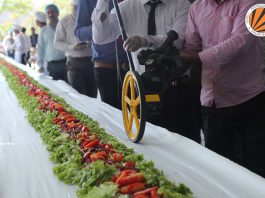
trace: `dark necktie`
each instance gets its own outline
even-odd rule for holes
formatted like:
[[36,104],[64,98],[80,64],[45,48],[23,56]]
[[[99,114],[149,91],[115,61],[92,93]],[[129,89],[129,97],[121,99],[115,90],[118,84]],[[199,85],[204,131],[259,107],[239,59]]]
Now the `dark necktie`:
[[151,7],[148,18],[148,35],[154,35],[156,34],[156,30],[155,15],[155,10],[158,4],[163,3],[160,1],[156,2],[152,2],[150,1],[146,4],[148,5],[152,6]]

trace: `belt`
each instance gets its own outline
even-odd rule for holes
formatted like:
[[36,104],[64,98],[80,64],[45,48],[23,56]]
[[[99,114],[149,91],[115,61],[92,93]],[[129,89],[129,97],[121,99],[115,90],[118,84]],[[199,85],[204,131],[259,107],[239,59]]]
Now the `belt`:
[[92,62],[91,61],[92,57],[91,56],[79,57],[73,57],[69,56],[68,59],[69,60],[82,61]]
[[58,63],[66,61],[66,59],[60,59],[62,60],[57,60],[47,61],[50,63]]
[[96,61],[98,62],[94,62],[95,67],[106,68],[114,68],[114,64],[112,63],[104,62],[100,62]]
[[[94,66],[100,68],[115,68],[116,66],[115,64],[106,62],[100,62],[96,61],[95,63],[94,61]],[[126,70],[128,70],[128,64],[126,63],[122,63],[121,65],[120,63],[120,68]]]

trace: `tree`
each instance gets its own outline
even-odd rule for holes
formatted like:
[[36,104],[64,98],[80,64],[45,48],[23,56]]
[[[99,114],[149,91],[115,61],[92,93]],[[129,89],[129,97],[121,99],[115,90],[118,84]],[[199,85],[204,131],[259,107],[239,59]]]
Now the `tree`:
[[[0,0],[0,14],[3,19],[3,14],[4,14],[5,21],[1,22],[0,31],[0,40],[2,40],[1,35],[5,35],[12,27],[14,23],[15,24],[21,25],[25,27],[29,30],[32,25],[34,28],[35,24],[35,20],[34,13],[36,10],[34,10],[34,2],[38,0]],[[51,3],[52,3],[58,6],[60,10],[60,18],[61,18],[67,14],[69,14],[71,10],[71,6],[69,1],[65,2],[65,0],[49,0],[49,1],[41,6],[42,7],[37,10],[44,11],[45,11],[45,6]]]
[[[31,0],[22,0],[24,1],[18,0],[0,0],[0,16],[2,13],[6,17],[4,22],[1,24],[0,31],[4,35],[6,34],[8,30],[12,27],[14,23],[18,23],[19,22],[19,18],[22,17],[21,21],[22,20],[24,20],[22,16],[26,16],[24,17],[26,18],[27,13],[33,9],[33,5]],[[3,39],[1,38],[0,38],[1,40]]]
[[18,0],[0,0],[1,7],[0,8],[0,14],[6,11],[10,12],[13,17],[13,18],[17,18],[27,13],[33,9],[33,5],[31,0],[22,0],[24,1]]

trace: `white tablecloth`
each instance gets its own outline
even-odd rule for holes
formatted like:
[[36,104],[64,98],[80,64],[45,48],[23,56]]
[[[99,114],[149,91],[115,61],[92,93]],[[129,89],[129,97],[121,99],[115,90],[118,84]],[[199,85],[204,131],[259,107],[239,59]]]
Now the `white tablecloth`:
[[20,107],[16,98],[12,91],[9,88],[1,72],[0,73],[0,91],[1,95],[0,104],[0,198],[76,198],[76,187],[74,186],[65,185],[56,178],[52,171],[53,164],[49,160],[49,154],[46,149],[39,136],[39,133],[36,132],[27,121],[26,114],[24,110]]
[[[74,108],[88,115],[99,122],[102,127],[108,132],[118,138],[118,140],[130,147],[134,148],[136,152],[144,154],[145,158],[154,161],[157,168],[163,170],[168,179],[177,183],[182,182],[189,186],[194,193],[195,198],[265,198],[265,180],[257,175],[223,157],[222,157],[198,144],[175,133],[171,133],[164,129],[147,123],[144,137],[141,144],[135,144],[129,141],[124,131],[121,112],[98,100],[79,94],[66,83],[62,81],[53,81],[49,76],[41,75],[30,69],[17,64],[28,72],[29,75],[47,87],[55,94],[61,97]],[[17,188],[14,186],[21,186],[19,196],[5,196],[2,198],[27,198],[70,197],[74,197],[73,188],[62,184],[55,179],[51,171],[52,166],[48,159],[48,154],[41,142],[38,135],[26,122],[24,117],[25,113],[21,110],[13,96],[3,80],[1,80],[0,92],[2,97],[0,101],[0,143],[5,142],[15,143],[15,145],[8,145],[0,146],[1,157],[0,164],[0,192],[16,193],[10,190]],[[51,193],[47,197],[45,193]],[[13,108],[9,110],[10,106]]]

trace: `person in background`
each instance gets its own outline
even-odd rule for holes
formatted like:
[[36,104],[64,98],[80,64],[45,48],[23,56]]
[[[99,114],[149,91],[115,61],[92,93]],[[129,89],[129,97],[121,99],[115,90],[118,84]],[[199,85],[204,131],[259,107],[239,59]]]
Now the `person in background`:
[[15,48],[15,41],[13,37],[13,31],[9,31],[8,35],[4,38],[3,43],[5,51],[5,53],[8,57],[13,58],[14,58]]
[[[35,19],[37,27],[39,27],[41,29],[47,25],[47,14],[43,12],[38,11],[36,12],[35,13]],[[29,63],[32,68],[38,70],[39,70],[39,68],[37,64],[37,42],[35,48],[31,48]],[[47,62],[44,61],[43,66],[44,74],[48,75],[49,74],[47,68]],[[38,43],[38,40],[37,41]]]
[[65,51],[65,55],[67,56],[67,79],[70,85],[71,85],[77,90],[81,93],[86,95],[90,97],[97,98],[97,90],[95,80],[94,70],[94,66],[92,60],[92,51],[90,42],[80,42],[78,38],[74,34],[75,23],[77,4],[78,6],[78,0],[71,0],[72,13],[66,16],[60,20],[56,28],[54,44],[56,48],[60,50]]
[[180,56],[184,62],[197,63],[202,63],[202,87],[201,98],[205,140],[206,147],[227,158],[236,162],[242,160],[241,165],[258,174],[265,178],[265,88],[262,73],[261,39],[250,33],[245,24],[245,20],[246,14],[251,7],[262,2],[262,0],[245,1],[239,0],[202,0],[194,2],[190,10],[185,40],[185,44],[184,49]]
[[31,27],[31,36],[30,34],[31,47],[36,48],[37,43],[38,39],[38,34],[36,34],[35,29],[34,27]]
[[[148,48],[156,49],[161,46],[167,36],[167,32],[171,30],[176,31],[179,37],[173,44],[178,50],[182,49],[190,5],[189,1],[185,0],[128,0],[119,3],[120,11],[128,38],[124,43],[124,47],[127,51],[131,52],[134,59],[134,64],[137,71],[142,74],[146,68],[142,65],[139,65],[136,55],[141,49]],[[169,85],[162,98],[164,104],[164,108],[159,116],[152,116],[148,121],[174,132],[178,133],[199,143],[202,141],[200,135],[202,124],[201,125],[200,84],[200,80],[195,83],[190,83],[196,78],[191,76],[186,82],[180,78],[176,81],[172,81]],[[112,10],[109,14],[108,7],[109,0],[98,0],[97,6],[94,10],[92,17],[93,25],[93,41],[98,44],[103,44],[107,42],[112,41],[120,35],[120,31],[115,10]],[[200,72],[196,71],[196,77],[200,78]]]
[[31,27],[31,33],[30,38],[31,46],[28,59],[28,63],[31,68],[32,58],[34,55],[35,52],[36,54],[36,47],[38,39],[38,34],[35,33],[35,28],[33,27]]
[[26,65],[25,59],[22,57],[25,57],[25,53],[26,49],[25,50],[26,44],[22,34],[21,35],[21,31],[22,27],[18,25],[14,25],[13,30],[14,30],[15,38],[15,56],[14,56],[16,61],[19,63]]
[[23,54],[22,59],[24,59],[24,61],[27,65],[30,54],[30,52],[31,44],[29,36],[26,35],[26,28],[24,27],[22,27],[21,32],[22,35],[24,40],[25,46],[24,48],[25,50],[24,54],[23,52],[24,56]]
[[59,10],[57,6],[53,4],[50,4],[46,6],[46,12],[49,20],[49,24],[48,24],[41,29],[38,39],[37,46],[38,54],[38,58],[37,63],[40,68],[39,72],[44,72],[44,62],[47,62],[47,69],[49,73],[50,76],[55,80],[59,80],[59,79],[67,81],[66,72],[66,58],[63,51],[56,49],[54,45],[54,40],[55,32],[58,21],[59,14]]
[[[99,90],[102,101],[112,106],[121,109],[121,90],[123,79],[127,71],[126,64],[127,66],[127,59],[126,54],[122,47],[122,42],[120,39],[116,39],[116,48],[115,46],[115,41],[110,42],[103,45],[97,45],[93,43],[93,58],[95,69],[95,74],[97,86]],[[92,25],[91,16],[94,8],[95,8],[97,1],[85,0],[80,0],[78,6],[76,22],[75,34],[79,39],[81,41],[92,41]],[[118,80],[116,65],[119,64],[120,77]],[[116,49],[117,47],[118,57],[117,55],[118,61],[116,58]]]
[[36,25],[41,29],[45,26],[47,25],[47,14],[43,12],[37,11],[36,13],[35,11]]

